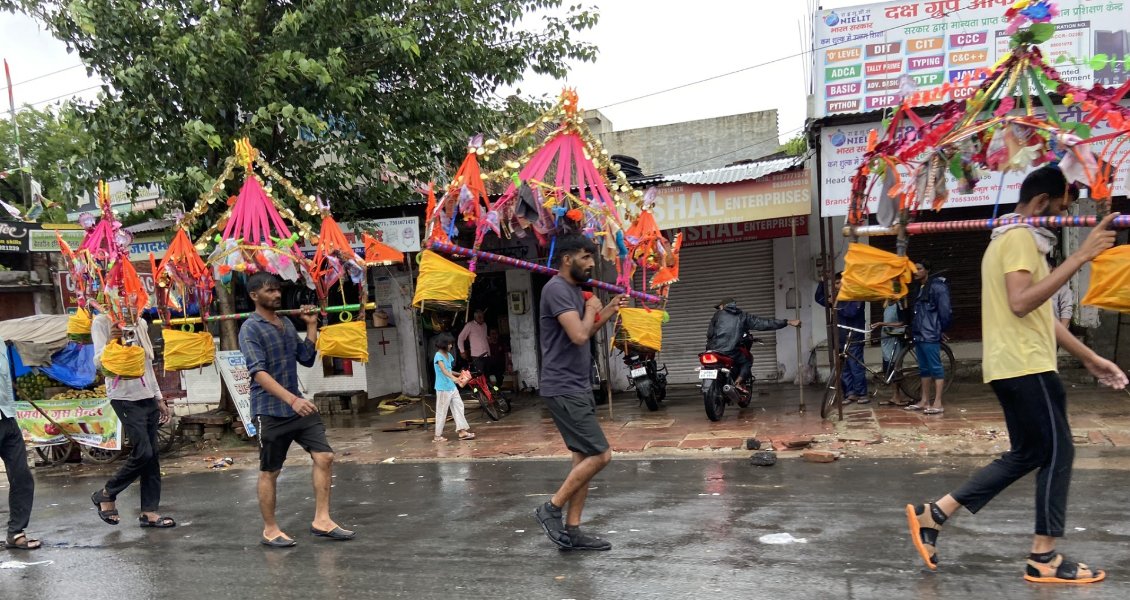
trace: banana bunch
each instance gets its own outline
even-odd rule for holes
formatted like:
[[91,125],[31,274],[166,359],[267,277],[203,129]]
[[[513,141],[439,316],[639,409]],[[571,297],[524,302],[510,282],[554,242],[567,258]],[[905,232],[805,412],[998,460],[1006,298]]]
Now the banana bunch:
[[57,394],[50,399],[52,400],[74,400],[105,398],[105,391],[103,387],[100,392],[98,388],[90,390],[76,390],[72,389],[62,393]]

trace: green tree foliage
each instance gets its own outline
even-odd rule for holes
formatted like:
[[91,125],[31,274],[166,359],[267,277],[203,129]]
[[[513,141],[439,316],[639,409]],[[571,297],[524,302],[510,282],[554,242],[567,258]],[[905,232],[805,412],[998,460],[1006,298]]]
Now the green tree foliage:
[[335,212],[346,218],[363,208],[418,198],[407,183],[441,177],[462,157],[467,139],[476,132],[497,133],[516,124],[515,107],[529,112],[529,102],[513,102],[495,95],[498,87],[517,83],[527,71],[564,77],[568,60],[593,61],[597,49],[576,36],[596,24],[597,13],[580,5],[563,7],[563,0],[311,0],[303,2],[256,0],[76,0],[66,1],[0,0],[37,18],[107,84],[97,101],[76,106],[95,144],[92,158],[99,173],[162,186],[164,196],[191,204],[219,172],[236,139],[247,135],[264,156],[304,189],[332,200]]
[[788,156],[800,156],[807,152],[808,148],[806,134],[802,132],[796,135],[780,147],[779,151],[783,152]]
[[[42,196],[66,208],[75,208],[82,193],[94,187],[94,176],[88,158],[93,142],[69,104],[60,107],[40,110],[25,106],[17,112],[16,121],[19,127],[21,147],[24,155],[25,173],[36,180],[42,188]],[[16,143],[16,131],[10,118],[0,119],[0,171],[7,171],[8,175],[0,181],[0,199],[13,205],[29,208],[24,202]]]

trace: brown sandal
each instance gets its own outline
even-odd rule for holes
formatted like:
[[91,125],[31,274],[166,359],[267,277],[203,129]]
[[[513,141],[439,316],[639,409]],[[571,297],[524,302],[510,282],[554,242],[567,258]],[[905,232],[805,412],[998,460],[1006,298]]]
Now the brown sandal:
[[464,434],[459,434],[459,439],[465,441],[475,440],[476,436],[474,432],[467,432]]
[[42,544],[39,540],[28,537],[23,531],[15,534],[9,534],[6,539],[5,548],[9,549],[32,550],[40,548]]

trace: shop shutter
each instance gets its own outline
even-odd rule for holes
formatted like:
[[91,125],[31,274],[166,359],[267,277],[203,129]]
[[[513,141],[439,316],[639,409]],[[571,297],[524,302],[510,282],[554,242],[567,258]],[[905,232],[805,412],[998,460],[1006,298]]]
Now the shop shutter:
[[[953,323],[946,336],[954,340],[979,340],[981,336],[981,285],[980,272],[981,260],[990,240],[990,231],[974,231],[912,236],[910,241],[908,254],[912,260],[930,260],[934,272],[945,277],[950,287]],[[891,252],[895,251],[896,237],[877,237],[872,240],[873,246]],[[882,321],[882,303],[871,303],[872,322]]]
[[[670,383],[697,383],[698,354],[705,349],[707,328],[715,311],[713,306],[724,297],[733,296],[744,311],[763,317],[775,317],[772,240],[761,240],[685,248],[681,254],[680,281],[672,287],[667,307],[671,320],[664,326],[663,349],[658,359],[667,365]],[[759,381],[778,378],[775,332],[765,332],[757,336],[765,342],[765,346],[755,345],[753,349],[753,371]]]

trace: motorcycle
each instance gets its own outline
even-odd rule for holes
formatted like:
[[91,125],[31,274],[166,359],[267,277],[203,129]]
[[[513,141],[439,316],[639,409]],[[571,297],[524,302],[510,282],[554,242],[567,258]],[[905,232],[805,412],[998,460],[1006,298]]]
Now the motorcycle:
[[629,388],[634,387],[641,403],[646,405],[650,411],[657,411],[666,395],[667,381],[667,369],[666,365],[659,367],[655,359],[655,353],[636,349],[630,349],[624,353],[624,362],[629,370]]
[[[751,373],[750,381],[746,382],[746,392],[739,389],[735,383],[738,374],[734,372],[734,359],[724,354],[709,350],[699,354],[700,366],[699,375],[706,413],[710,421],[719,421],[723,415],[727,404],[735,403],[741,408],[747,408],[752,400],[754,379]],[[739,345],[739,351],[745,355],[748,361],[752,362],[751,347],[753,343],[764,344],[760,339],[750,337],[747,332]]]

